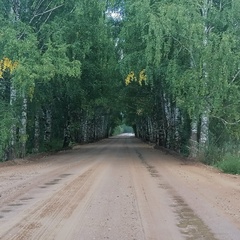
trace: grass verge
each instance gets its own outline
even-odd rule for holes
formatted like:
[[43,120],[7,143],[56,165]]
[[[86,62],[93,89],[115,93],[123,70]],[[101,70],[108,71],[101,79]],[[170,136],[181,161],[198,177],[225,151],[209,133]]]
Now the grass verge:
[[217,168],[218,168],[224,172],[224,173],[235,174],[240,174],[240,157],[235,155],[227,154],[226,154],[224,158],[220,161],[215,164]]

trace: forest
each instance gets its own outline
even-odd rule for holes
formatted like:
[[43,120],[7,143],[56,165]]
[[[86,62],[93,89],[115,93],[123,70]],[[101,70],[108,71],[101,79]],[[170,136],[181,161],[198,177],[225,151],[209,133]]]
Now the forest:
[[198,159],[209,164],[232,162],[231,168],[233,173],[240,173],[239,147],[240,129],[240,24],[240,0],[138,0],[134,1],[126,0],[2,0],[0,4],[0,161],[23,157],[29,154],[66,148],[76,143],[87,143],[96,141],[111,135],[116,127],[124,123],[133,127],[136,137],[174,151],[182,155]]

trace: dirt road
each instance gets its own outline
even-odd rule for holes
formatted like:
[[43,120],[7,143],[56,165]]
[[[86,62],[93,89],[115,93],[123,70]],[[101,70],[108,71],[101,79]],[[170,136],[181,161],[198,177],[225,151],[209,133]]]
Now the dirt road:
[[192,240],[204,239],[209,240],[240,240],[240,176],[234,176],[223,174],[209,167],[180,160],[153,148],[132,137],[122,136],[104,140],[97,143],[77,147],[73,150],[58,153],[58,154],[28,161],[17,161],[0,165],[0,239],[31,240],[41,239],[46,240],[54,239],[59,240],[90,240],[94,239],[99,240],[107,239],[116,240],[181,240],[185,239]]

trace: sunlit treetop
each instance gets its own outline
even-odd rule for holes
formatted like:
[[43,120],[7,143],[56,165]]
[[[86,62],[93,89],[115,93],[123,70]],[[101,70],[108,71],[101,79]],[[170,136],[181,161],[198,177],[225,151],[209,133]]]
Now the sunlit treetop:
[[11,75],[12,73],[16,68],[18,66],[18,62],[15,62],[6,57],[5,57],[1,60],[0,61],[0,79],[4,78],[3,77],[4,72],[9,71]]
[[132,71],[128,74],[125,80],[125,83],[127,87],[131,82],[138,82],[140,86],[141,85],[142,87],[142,83],[147,81],[147,76],[144,68],[139,74],[139,78],[136,77],[134,72]]
[[147,81],[147,76],[144,68],[139,74],[139,80],[138,81],[141,86],[142,84],[142,83]]

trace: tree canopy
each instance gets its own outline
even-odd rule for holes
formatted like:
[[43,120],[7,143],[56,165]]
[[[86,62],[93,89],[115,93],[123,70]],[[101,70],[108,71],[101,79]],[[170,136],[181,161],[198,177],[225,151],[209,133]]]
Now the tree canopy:
[[0,159],[5,160],[31,153],[68,147],[72,144],[90,142],[109,136],[117,125],[121,125],[123,118],[125,123],[133,127],[137,137],[193,157],[201,155],[206,156],[210,147],[214,146],[223,151],[231,144],[238,145],[240,134],[239,88],[240,78],[239,16],[240,4],[238,0],[195,0],[190,2],[185,0],[135,0],[79,0],[75,1],[55,0],[16,0],[10,1],[2,0],[0,6]]

